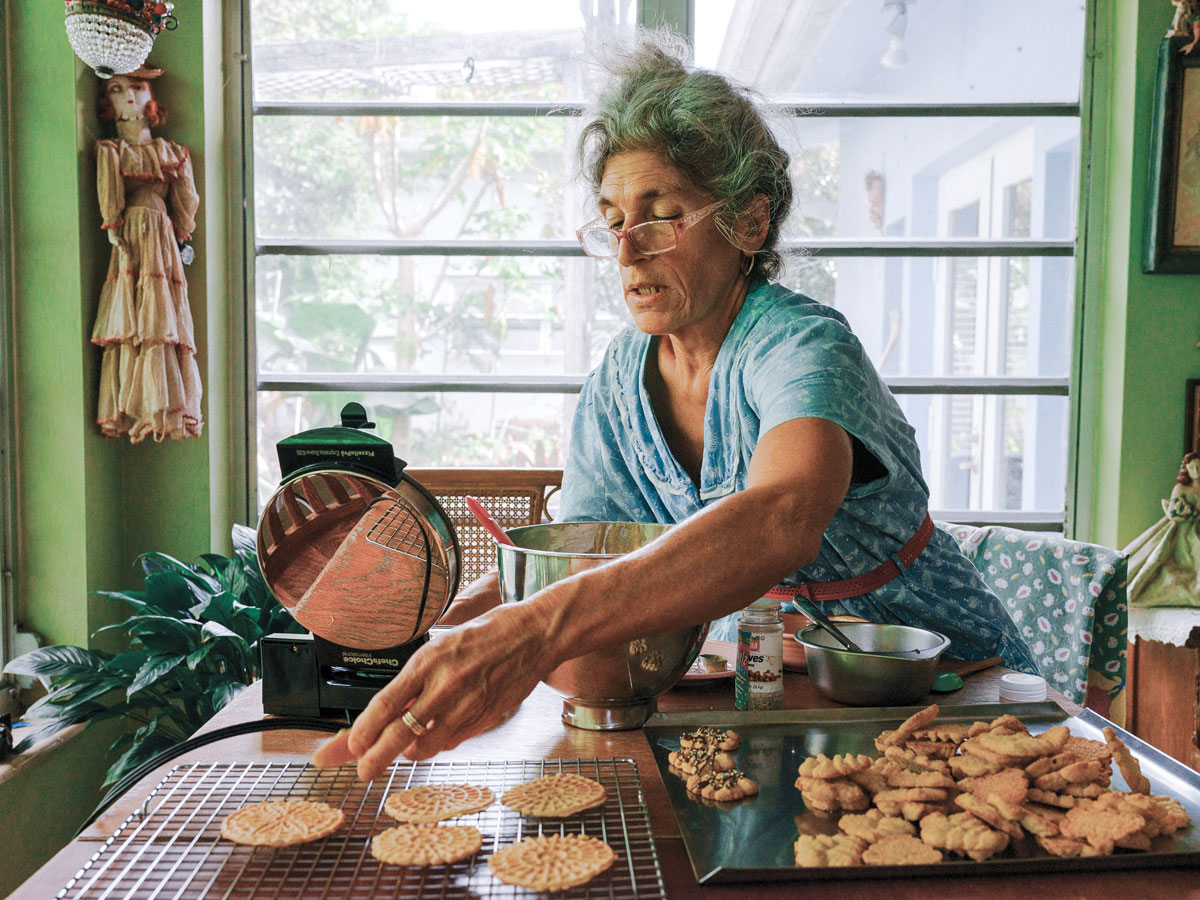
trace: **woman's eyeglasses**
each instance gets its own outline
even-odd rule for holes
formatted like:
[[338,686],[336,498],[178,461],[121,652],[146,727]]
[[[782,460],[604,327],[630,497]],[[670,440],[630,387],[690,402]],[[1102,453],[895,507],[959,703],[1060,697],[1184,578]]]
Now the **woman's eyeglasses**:
[[718,201],[678,219],[648,221],[623,230],[603,227],[604,220],[603,215],[576,230],[577,238],[585,253],[591,257],[610,258],[618,256],[620,239],[627,239],[640,255],[654,255],[673,249],[677,246],[679,234],[702,220],[723,205],[725,201]]

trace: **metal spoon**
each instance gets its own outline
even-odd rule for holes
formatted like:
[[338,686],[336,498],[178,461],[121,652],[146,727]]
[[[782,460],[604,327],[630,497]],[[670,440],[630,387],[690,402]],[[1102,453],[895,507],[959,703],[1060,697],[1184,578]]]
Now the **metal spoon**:
[[810,617],[816,624],[835,638],[848,650],[859,653],[863,653],[881,656],[891,656],[916,659],[923,653],[920,649],[885,651],[868,651],[861,648],[839,629],[833,622],[816,604],[801,596],[794,596],[791,601],[794,607],[798,607],[799,611]]
[[815,604],[800,596],[794,596],[791,601],[794,607],[799,607],[799,611],[810,617],[816,624],[832,636],[848,650],[859,653],[866,652],[842,632]]

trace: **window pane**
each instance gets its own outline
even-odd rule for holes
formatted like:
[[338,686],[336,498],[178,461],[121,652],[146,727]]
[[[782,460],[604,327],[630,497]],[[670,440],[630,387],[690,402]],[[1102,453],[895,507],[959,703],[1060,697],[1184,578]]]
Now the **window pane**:
[[392,443],[396,455],[412,466],[513,466],[554,467],[563,465],[565,440],[577,398],[574,394],[430,393],[371,393],[329,392],[297,393],[259,392],[257,405],[258,445],[258,500],[260,511],[281,479],[275,444],[282,439],[305,430],[338,424],[342,407],[352,400],[363,404],[370,420],[378,424],[374,433]]
[[937,510],[989,510],[1062,511],[1065,501],[1068,398],[1060,396],[1004,396],[922,395],[904,394],[897,399],[917,434],[924,476],[930,488],[930,508]]
[[255,224],[257,236],[320,239],[528,240],[549,238],[574,240],[574,230],[593,216],[583,187],[567,175],[574,167],[570,154],[581,124],[573,117],[362,117],[352,118],[264,116],[255,119]]
[[257,360],[260,373],[398,373],[514,376],[531,375],[553,376],[585,374],[598,362],[610,338],[629,321],[615,262],[583,257],[264,256],[257,259]]
[[[789,152],[795,195],[790,219],[783,233],[785,239],[804,243],[807,239],[952,238],[1067,240],[1074,238],[1079,134],[1079,119],[1063,117],[985,118],[861,118],[777,117],[773,124],[779,140]],[[966,220],[953,218],[953,209],[965,209]]]
[[[598,363],[610,338],[630,322],[614,261],[585,258],[321,256],[263,256],[257,260],[257,359],[260,373],[340,373],[526,376],[583,375]],[[1068,376],[1074,259],[1067,257],[889,258],[788,255],[781,282],[843,312],[875,365],[886,376]]]
[[695,4],[697,64],[729,73],[771,95],[836,100],[891,100],[913,102],[1078,101],[1084,42],[1085,4],[1082,0],[1011,0],[1002,4],[957,0],[953,2],[882,0],[832,0],[824,3],[786,2],[779,0],[708,0]]
[[584,12],[582,5],[554,0],[523,0],[518,11],[508,4],[476,0],[418,4],[407,0],[373,0],[369,3],[318,3],[311,0],[252,0],[254,97],[256,101],[444,101],[547,100],[557,102],[578,99],[582,93],[584,49],[597,40],[631,31],[635,0],[610,0]]
[[[450,239],[573,240],[575,229],[595,215],[587,190],[577,177],[574,149],[582,121],[575,117],[363,117],[351,118],[259,116],[255,121],[255,195],[257,236],[308,239]],[[1070,239],[1074,236],[1079,131],[1077,118],[861,119],[780,116],[773,124],[790,155],[795,197],[783,239],[802,243],[812,238],[856,239],[946,237]],[[965,232],[939,214],[939,203],[951,196],[959,206],[978,203],[979,227]]]
[[886,376],[1026,376],[1062,378],[1068,376],[1074,288],[1074,260],[1070,257],[941,257],[837,258],[814,256],[787,256],[781,282],[843,312],[879,371]]
[[[277,441],[304,430],[338,423],[341,407],[352,400],[363,403],[380,436],[392,442],[397,455],[413,466],[562,466],[576,394],[262,392],[258,396],[258,493],[260,509],[281,480],[275,448]],[[923,473],[931,489],[932,509],[986,509],[1061,510],[1064,502],[1067,402],[1065,397],[999,396],[976,397],[903,395],[897,399],[917,433]]]

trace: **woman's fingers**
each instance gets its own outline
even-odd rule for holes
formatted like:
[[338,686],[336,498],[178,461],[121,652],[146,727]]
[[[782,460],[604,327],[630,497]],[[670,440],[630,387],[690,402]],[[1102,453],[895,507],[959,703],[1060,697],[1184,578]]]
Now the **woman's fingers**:
[[417,651],[402,671],[370,701],[342,741],[330,741],[329,749],[321,748],[322,759],[358,760],[357,773],[362,780],[377,778],[401,754],[413,760],[427,759],[493,726],[522,703],[553,664],[544,658],[544,623],[525,610],[511,607],[493,611],[465,627],[448,631]]
[[422,657],[429,649],[428,645],[419,650],[409,661],[405,668],[388,684],[375,695],[355,721],[350,731],[348,747],[361,760],[379,740],[390,724],[398,720],[419,695],[424,681],[422,674]]
[[413,732],[398,719],[384,728],[378,739],[359,759],[357,767],[358,778],[365,782],[379,777],[388,767],[414,740]]
[[318,768],[334,767],[344,765],[356,759],[355,755],[349,750],[348,742],[349,738],[349,729],[343,729],[319,746],[313,755],[313,764]]

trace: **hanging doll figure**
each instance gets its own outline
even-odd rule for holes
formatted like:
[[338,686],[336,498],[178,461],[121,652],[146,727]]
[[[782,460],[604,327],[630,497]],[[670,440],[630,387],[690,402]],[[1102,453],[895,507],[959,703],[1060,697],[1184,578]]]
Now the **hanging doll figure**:
[[91,341],[103,347],[97,422],[109,438],[128,434],[132,443],[153,439],[198,437],[202,428],[200,406],[202,392],[181,250],[190,239],[199,203],[188,148],[151,135],[150,128],[166,121],[166,111],[153,100],[151,83],[163,70],[146,67],[102,81],[98,113],[102,122],[114,122],[117,138],[97,141],[98,193],[104,229],[112,246],[109,269],[101,296]]
[[1184,456],[1170,499],[1162,501],[1165,516],[1135,539],[1125,550],[1128,555],[1128,602],[1141,606],[1168,606],[1177,607],[1200,606],[1200,533],[1197,528],[1200,517],[1200,453],[1190,452]]

